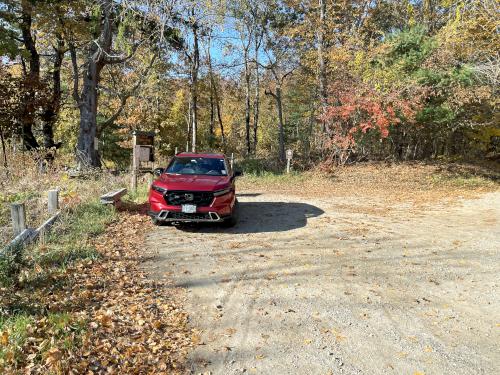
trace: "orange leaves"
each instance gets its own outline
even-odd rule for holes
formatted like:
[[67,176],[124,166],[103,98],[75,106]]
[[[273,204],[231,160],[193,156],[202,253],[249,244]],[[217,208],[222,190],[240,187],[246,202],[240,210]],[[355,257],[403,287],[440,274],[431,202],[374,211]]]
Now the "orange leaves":
[[387,138],[391,127],[402,123],[402,117],[406,123],[411,123],[418,106],[418,100],[413,98],[414,103],[402,98],[406,97],[398,92],[382,92],[373,88],[370,84],[351,78],[334,82],[330,88],[330,98],[321,118],[325,122],[329,139],[325,144],[339,160],[345,160],[355,148],[356,144],[364,134],[373,130],[377,131],[377,136],[381,139]]

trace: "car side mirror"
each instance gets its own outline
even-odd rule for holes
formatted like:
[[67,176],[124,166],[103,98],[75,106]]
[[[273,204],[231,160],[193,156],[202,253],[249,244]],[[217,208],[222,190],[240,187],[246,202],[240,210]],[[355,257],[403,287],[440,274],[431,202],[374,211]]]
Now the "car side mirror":
[[156,177],[162,176],[160,175],[164,173],[164,168],[155,168],[153,172],[153,175]]

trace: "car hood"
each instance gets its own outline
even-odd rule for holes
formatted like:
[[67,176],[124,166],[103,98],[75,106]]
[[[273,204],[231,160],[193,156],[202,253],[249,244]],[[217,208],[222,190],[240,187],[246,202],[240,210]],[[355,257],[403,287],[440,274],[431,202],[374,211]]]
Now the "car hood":
[[159,180],[162,186],[169,190],[180,190],[203,191],[214,191],[226,188],[230,182],[230,177],[226,176],[189,175],[163,174]]

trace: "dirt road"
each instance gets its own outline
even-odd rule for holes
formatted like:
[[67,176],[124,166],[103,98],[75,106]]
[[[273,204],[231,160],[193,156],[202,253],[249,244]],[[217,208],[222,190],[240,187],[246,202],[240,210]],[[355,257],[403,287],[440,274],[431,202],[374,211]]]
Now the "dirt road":
[[241,221],[237,227],[229,229],[206,226],[195,228],[160,227],[150,235],[148,245],[159,253],[149,266],[155,276],[173,279],[175,285],[187,288],[186,304],[193,326],[201,329],[200,344],[191,355],[189,365],[192,373],[233,374],[500,374],[500,192],[484,194],[481,198],[415,211],[404,204],[396,205],[388,215],[377,201],[364,199],[312,198],[249,193],[240,195]]

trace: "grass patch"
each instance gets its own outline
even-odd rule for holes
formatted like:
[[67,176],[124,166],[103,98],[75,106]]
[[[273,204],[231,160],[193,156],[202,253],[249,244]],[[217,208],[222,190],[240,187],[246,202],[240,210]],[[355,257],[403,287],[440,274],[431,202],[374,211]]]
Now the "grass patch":
[[36,258],[38,264],[43,267],[49,266],[64,267],[76,261],[81,260],[90,259],[94,260],[99,258],[100,254],[92,247],[83,245],[79,246],[75,246],[71,244],[67,244],[61,245],[55,244],[48,247],[42,252],[40,252]]
[[432,184],[437,185],[452,186],[450,187],[475,189],[486,188],[493,188],[498,185],[498,183],[490,179],[481,176],[467,175],[463,176],[457,175],[440,174],[436,174],[431,176],[431,180]]
[[97,201],[84,204],[76,207],[70,214],[68,218],[67,227],[65,231],[67,235],[62,239],[72,241],[81,236],[96,236],[103,233],[106,229],[106,225],[113,221],[117,217],[113,207],[106,205],[102,205]]
[[64,313],[51,313],[41,320],[36,320],[32,316],[21,314],[5,319],[0,318],[0,370],[10,371],[19,366],[30,362],[34,365],[43,365],[49,356],[54,354],[56,351],[60,352],[64,351],[69,352],[81,345],[83,334],[85,330],[86,321],[74,319],[70,314]]
[[[95,201],[80,205],[64,216],[61,221],[48,236],[35,245],[23,250],[21,254],[20,260],[12,255],[0,258],[0,285],[9,286],[13,284],[21,269],[24,274],[23,279],[34,280],[39,278],[40,274],[45,274],[49,279],[53,268],[64,268],[73,262],[85,259],[97,259],[100,255],[93,247],[88,244],[90,238],[98,236],[104,232],[107,224],[116,219],[116,213],[113,207],[105,206]],[[36,272],[36,276],[31,274]]]
[[13,363],[17,363],[21,361],[22,357],[22,349],[25,345],[27,340],[30,335],[30,329],[34,322],[33,318],[26,315],[20,315],[4,319],[0,315],[0,370],[3,364],[8,362]]
[[126,195],[124,196],[124,200],[126,200],[137,204],[142,203],[147,200],[149,192],[150,185],[146,183],[142,183],[144,184],[138,184],[137,189],[136,191],[128,191]]
[[7,286],[11,285],[14,277],[19,272],[20,266],[18,262],[17,257],[12,253],[7,253],[0,257],[0,286]]

